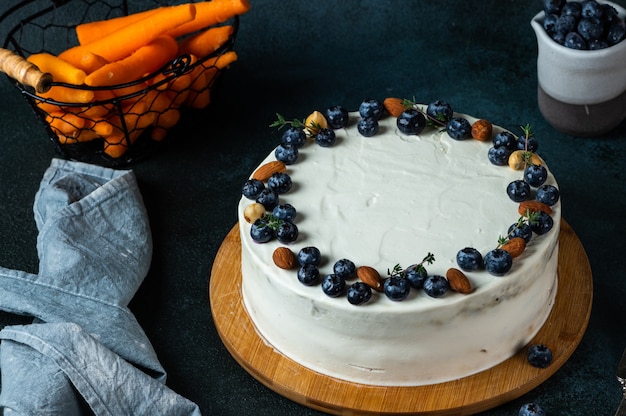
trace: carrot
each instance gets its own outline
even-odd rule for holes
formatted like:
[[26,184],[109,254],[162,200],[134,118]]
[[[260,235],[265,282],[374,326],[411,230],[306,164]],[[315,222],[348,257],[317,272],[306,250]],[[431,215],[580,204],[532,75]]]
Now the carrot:
[[84,81],[86,85],[93,86],[107,86],[126,83],[139,79],[145,74],[153,72],[160,68],[177,55],[178,51],[178,44],[171,36],[164,35],[158,37],[151,42],[141,47],[127,57],[120,60],[109,63],[96,70],[87,76]]
[[87,44],[73,47],[62,52],[59,57],[75,65],[80,62],[84,54],[89,52],[98,55],[111,62],[119,60],[126,57],[136,50],[184,23],[193,20],[195,16],[195,7],[193,3],[184,5],[159,8],[156,12],[142,19],[123,27],[118,30]]
[[167,33],[174,37],[183,36],[208,27],[215,24],[224,22],[236,15],[245,14],[250,8],[249,0],[213,0],[195,3],[196,9],[196,14],[195,19],[176,28]]
[[86,52],[81,58],[80,62],[77,64],[79,68],[83,70],[87,74],[91,74],[91,73],[109,63],[107,60],[100,56],[90,52]]
[[37,53],[29,56],[27,60],[35,65],[43,72],[47,72],[52,74],[54,81],[78,85],[82,84],[86,76],[84,71],[56,56],[46,53]]
[[151,15],[157,12],[158,8],[119,17],[79,24],[75,29],[79,44],[84,45],[92,42],[100,38],[118,30],[132,23],[134,23]]
[[61,103],[82,104],[91,102],[94,98],[94,92],[90,90],[60,86],[53,86],[48,92],[40,94],[41,97],[51,99]]
[[180,48],[181,53],[192,54],[196,56],[203,57],[208,55],[216,50],[221,46],[229,39],[233,32],[233,26],[227,25],[207,29],[181,41]]
[[46,120],[47,122],[55,133],[69,136],[73,136],[77,135],[79,130],[82,129],[85,123],[85,119],[77,116],[72,113],[60,112],[55,113],[51,113],[46,116]]

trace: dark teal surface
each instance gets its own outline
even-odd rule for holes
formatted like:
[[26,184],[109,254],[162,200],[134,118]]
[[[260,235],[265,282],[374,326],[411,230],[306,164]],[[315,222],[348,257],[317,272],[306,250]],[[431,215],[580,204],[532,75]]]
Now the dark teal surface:
[[[540,152],[556,176],[561,190],[564,217],[580,238],[588,254],[594,277],[594,302],[589,329],[571,359],[546,382],[520,398],[483,414],[488,415],[516,415],[521,404],[531,401],[538,403],[551,415],[612,415],[620,402],[621,390],[613,374],[626,344],[626,237],[626,167],[626,123],[604,137],[580,139],[556,132],[543,119],[536,104],[536,40],[528,22],[541,9],[541,1],[484,0],[480,2],[452,1],[368,1],[332,2],[251,0],[252,10],[242,18],[236,48],[240,59],[224,74],[214,94],[213,104],[206,111],[186,112],[182,124],[172,132],[172,145],[135,167],[152,225],[155,248],[151,271],[131,305],[169,375],[168,386],[199,404],[204,415],[314,415],[321,414],[285,399],[254,380],[231,357],[222,344],[212,321],[207,293],[212,262],[223,239],[236,222],[236,208],[241,185],[251,171],[277,143],[279,137],[267,127],[279,112],[289,118],[302,118],[312,111],[339,103],[354,111],[364,97],[414,97],[421,103],[443,98],[457,111],[484,118],[519,133],[521,125],[532,124],[540,143]],[[56,153],[23,99],[5,78],[0,80],[0,265],[36,273],[38,266],[35,246],[37,234],[32,212],[34,196],[44,171]],[[0,313],[0,327],[27,319]],[[0,12],[17,2],[3,1]],[[139,7],[150,2],[137,0],[129,2]]]

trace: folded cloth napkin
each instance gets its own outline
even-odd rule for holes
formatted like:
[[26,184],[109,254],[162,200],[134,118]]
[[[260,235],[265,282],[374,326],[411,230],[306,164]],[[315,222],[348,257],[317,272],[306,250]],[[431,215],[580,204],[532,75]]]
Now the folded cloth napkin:
[[35,198],[34,215],[38,230],[37,248],[39,259],[39,272],[35,274],[0,267],[0,310],[34,317],[33,325],[9,326],[0,331],[0,366],[1,378],[0,407],[6,415],[80,415],[84,414],[109,415],[200,415],[198,406],[165,387],[166,373],[159,362],[150,342],[128,306],[148,271],[152,252],[152,242],[147,214],[133,172],[106,168],[79,162],[54,159],[45,173]]

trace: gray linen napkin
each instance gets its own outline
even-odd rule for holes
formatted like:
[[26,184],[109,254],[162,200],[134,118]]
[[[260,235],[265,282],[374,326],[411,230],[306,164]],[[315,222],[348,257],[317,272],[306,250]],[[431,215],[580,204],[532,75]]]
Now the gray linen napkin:
[[147,274],[151,261],[152,243],[147,214],[133,172],[111,169],[78,162],[54,159],[45,173],[35,198],[34,213],[38,231],[37,249],[39,257],[39,272],[35,274],[0,267],[0,310],[34,317],[33,325],[7,326],[0,333],[0,367],[1,377],[0,407],[6,415],[79,415],[92,412],[97,415],[200,415],[198,407],[165,386],[166,375],[146,335],[127,306]]

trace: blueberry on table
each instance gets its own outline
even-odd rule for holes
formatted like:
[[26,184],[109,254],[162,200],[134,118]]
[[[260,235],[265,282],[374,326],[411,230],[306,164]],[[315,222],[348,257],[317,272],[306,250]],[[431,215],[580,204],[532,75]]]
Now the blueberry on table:
[[546,414],[544,410],[538,405],[534,403],[527,403],[522,405],[518,414],[518,416],[546,416]]
[[571,15],[561,15],[557,20],[555,28],[555,33],[563,36],[564,37],[569,33],[576,31],[577,20],[578,19]]
[[451,120],[453,116],[453,110],[450,104],[441,100],[437,100],[428,104],[426,111],[427,116],[439,122],[444,124]]
[[333,129],[339,129],[343,128],[347,126],[349,121],[349,114],[347,110],[342,106],[338,105],[330,107],[326,111],[326,118],[328,122],[329,127]]
[[371,299],[372,293],[372,288],[359,280],[348,287],[347,292],[347,298],[348,302],[354,305],[359,305],[363,304],[367,302]]
[[540,368],[546,368],[551,364],[553,357],[552,351],[546,346],[542,344],[534,344],[529,348],[527,356],[528,361],[532,366]]
[[464,271],[475,271],[483,268],[484,266],[483,258],[480,252],[476,249],[472,247],[467,247],[458,251],[456,257],[456,261],[458,266]]
[[517,150],[517,138],[511,133],[507,131],[503,131],[496,134],[493,139],[493,147],[497,148],[502,147],[511,150]]
[[565,4],[561,10],[561,15],[569,15],[573,16],[577,20],[581,18],[582,16],[582,7],[581,3],[572,1],[570,1]]
[[357,125],[357,129],[360,134],[365,137],[371,137],[377,134],[379,130],[379,124],[377,120],[373,118],[363,118],[358,121]]
[[366,118],[370,119],[379,120],[383,116],[385,111],[384,106],[382,102],[376,99],[371,98],[367,98],[360,103],[359,109],[359,113],[362,118]]
[[292,182],[291,178],[287,173],[281,172],[275,172],[269,177],[267,184],[268,188],[274,191],[278,194],[282,194],[286,193],[290,190],[292,186]]
[[512,150],[506,147],[502,146],[497,147],[493,146],[488,149],[488,159],[493,165],[500,166],[504,166],[508,165],[508,161],[511,154]]
[[281,243],[288,244],[295,242],[297,240],[299,233],[298,227],[294,223],[287,221],[282,221],[281,223],[275,231],[276,237]]
[[544,29],[549,36],[553,36],[556,32],[556,23],[558,19],[558,15],[554,14],[546,14],[544,18],[543,23],[542,25]]
[[544,166],[540,165],[529,165],[524,171],[524,179],[530,186],[534,187],[538,187],[544,184],[547,179],[547,170]]
[[383,285],[383,290],[385,294],[390,300],[397,301],[401,301],[407,298],[409,294],[410,290],[410,285],[408,281],[404,278],[398,275],[394,275],[386,279]]
[[267,221],[263,219],[258,219],[251,225],[250,234],[252,240],[258,243],[266,243],[272,240],[275,236],[274,230],[272,229]]
[[287,130],[284,131],[281,137],[281,144],[294,146],[298,148],[302,147],[306,142],[306,134],[304,131],[303,127],[290,126]]
[[303,284],[307,286],[311,286],[315,285],[319,282],[320,274],[318,268],[312,264],[305,264],[298,269],[297,273],[297,277],[299,281]]
[[426,119],[424,115],[413,107],[402,112],[396,121],[396,125],[401,132],[408,135],[417,135],[422,132],[426,125]]
[[323,128],[318,130],[317,134],[315,136],[315,140],[318,145],[322,147],[330,147],[334,145],[336,141],[336,136],[334,130],[327,128]]
[[272,211],[272,215],[277,218],[284,221],[294,222],[296,217],[297,213],[296,209],[290,204],[286,203],[282,204],[276,206]]
[[346,283],[345,279],[340,276],[334,274],[330,274],[325,276],[322,282],[322,289],[325,294],[331,297],[337,297],[341,296],[344,292],[345,287]]
[[303,247],[298,253],[297,258],[300,265],[303,266],[307,264],[311,264],[318,267],[321,263],[321,254],[318,248],[311,246],[307,247]]
[[276,147],[274,154],[277,160],[281,161],[286,165],[294,164],[297,160],[299,155],[298,147],[292,144],[281,144]]
[[249,199],[254,200],[257,198],[263,189],[265,189],[265,186],[263,182],[257,179],[250,179],[243,183],[242,192],[243,196]]
[[418,289],[422,289],[424,282],[428,275],[426,268],[420,265],[412,265],[407,268],[404,272],[404,276],[412,287]]
[[577,30],[579,34],[586,42],[590,42],[601,38],[604,32],[604,28],[599,18],[584,18],[579,21],[577,26]]
[[583,37],[579,34],[575,32],[570,32],[565,36],[564,46],[565,46],[571,49],[580,50],[586,50],[587,46],[586,42]]
[[435,298],[439,298],[445,295],[449,291],[450,287],[448,280],[444,276],[438,275],[430,275],[425,279],[423,286],[424,292],[429,296]]
[[448,121],[446,125],[446,130],[448,134],[452,139],[459,140],[465,140],[471,138],[471,123],[464,118],[460,117],[455,117]]
[[527,137],[526,135],[522,135],[518,137],[516,142],[517,150],[521,150],[533,152],[537,152],[539,145],[538,140],[534,137]]
[[279,197],[277,193],[273,190],[268,188],[264,188],[259,194],[256,199],[256,202],[261,204],[265,207],[267,211],[272,211],[274,207],[278,204]]
[[537,189],[535,199],[550,206],[554,205],[559,200],[560,194],[558,188],[552,185],[544,184]]
[[525,222],[520,224],[515,223],[510,226],[508,230],[508,235],[510,239],[517,237],[523,238],[527,244],[531,240],[533,232],[531,226]]
[[501,249],[494,249],[489,252],[485,255],[484,260],[485,269],[491,274],[497,276],[502,276],[506,274],[511,269],[512,265],[512,258],[509,252],[505,250]]
[[603,12],[603,8],[597,1],[593,0],[588,0],[581,4],[582,8],[581,13],[582,18],[598,18],[598,19],[602,18]]
[[550,231],[553,227],[553,219],[546,213],[542,211],[539,211],[534,214],[534,219],[530,225],[533,232],[538,235],[543,235]]
[[527,200],[530,196],[531,189],[529,184],[523,180],[513,180],[507,187],[507,194],[512,201],[517,202],[521,202]]
[[333,266],[333,270],[334,274],[341,276],[345,279],[349,279],[355,276],[356,268],[355,263],[348,259],[341,259],[337,261]]

